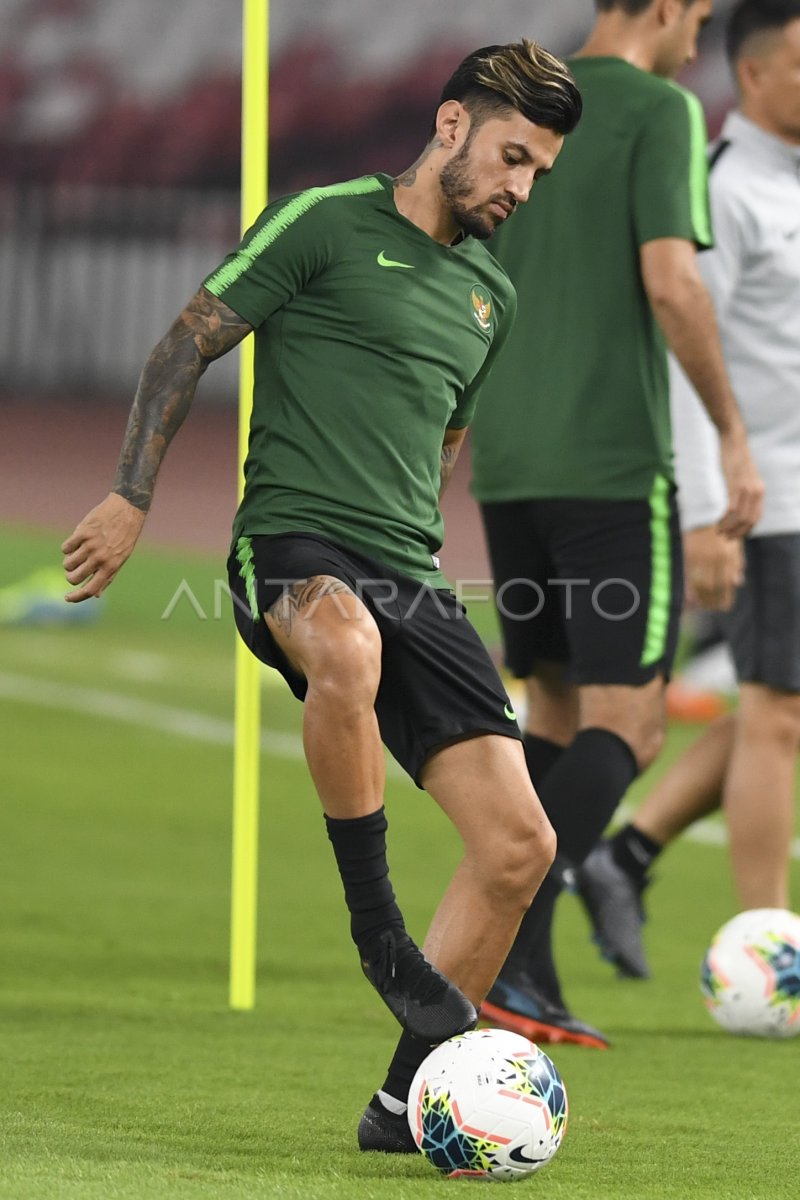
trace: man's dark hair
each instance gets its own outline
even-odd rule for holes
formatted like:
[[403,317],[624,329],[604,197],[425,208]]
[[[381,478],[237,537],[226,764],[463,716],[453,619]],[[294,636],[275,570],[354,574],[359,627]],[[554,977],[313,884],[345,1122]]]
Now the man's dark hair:
[[[595,6],[598,11],[602,12],[606,12],[618,9],[631,16],[635,16],[644,11],[653,3],[653,0],[595,0]],[[684,0],[685,7],[689,7],[696,0]]]
[[730,13],[726,27],[726,50],[729,61],[734,64],[742,53],[748,50],[751,39],[756,35],[781,30],[792,21],[800,18],[800,0],[741,0]]
[[465,58],[444,86],[438,104],[451,100],[461,101],[470,114],[474,128],[490,117],[514,108],[530,121],[562,135],[570,133],[577,124],[582,112],[582,99],[572,74],[563,62],[534,42],[523,39],[517,43],[489,46],[477,50]]

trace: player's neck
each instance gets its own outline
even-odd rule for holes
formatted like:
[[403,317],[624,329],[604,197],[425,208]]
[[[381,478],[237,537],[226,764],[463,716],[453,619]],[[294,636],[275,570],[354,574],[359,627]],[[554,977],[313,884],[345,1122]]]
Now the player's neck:
[[652,72],[655,61],[655,50],[648,32],[640,19],[632,19],[618,12],[610,12],[599,17],[586,42],[573,57],[612,57],[619,58],[642,70]]
[[431,162],[424,157],[394,180],[394,196],[397,209],[404,217],[434,240],[444,245],[450,245],[456,240],[460,231],[444,201],[438,174]]

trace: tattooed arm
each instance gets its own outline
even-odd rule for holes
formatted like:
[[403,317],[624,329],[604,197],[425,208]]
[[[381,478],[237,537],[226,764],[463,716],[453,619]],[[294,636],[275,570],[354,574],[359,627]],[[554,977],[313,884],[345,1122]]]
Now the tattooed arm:
[[77,588],[65,597],[75,603],[101,594],[133,551],[151,503],[157,475],[168,446],[190,408],[200,378],[208,364],[228,352],[250,332],[252,327],[220,300],[201,287],[153,351],[145,364],[129,417],[112,492],[82,520],[62,547],[67,578]]
[[460,450],[466,437],[467,427],[457,429],[446,429],[441,454],[441,471],[439,497],[441,499],[454,469]]
[[249,333],[252,327],[220,300],[201,288],[151,353],[144,367],[128,422],[113,491],[144,512],[149,510],[157,475],[168,445],[188,413],[199,380],[209,364],[229,351]]

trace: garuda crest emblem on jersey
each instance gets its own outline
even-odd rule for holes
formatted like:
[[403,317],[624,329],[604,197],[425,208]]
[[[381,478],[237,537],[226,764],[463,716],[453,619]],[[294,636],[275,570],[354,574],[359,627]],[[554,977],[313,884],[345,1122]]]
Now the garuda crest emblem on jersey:
[[492,324],[492,302],[478,286],[472,288],[471,299],[473,316],[481,329],[485,332],[490,332]]

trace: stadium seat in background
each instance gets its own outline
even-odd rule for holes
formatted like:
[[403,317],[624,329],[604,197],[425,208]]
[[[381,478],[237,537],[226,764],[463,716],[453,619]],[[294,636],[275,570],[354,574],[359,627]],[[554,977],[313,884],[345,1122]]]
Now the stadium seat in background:
[[[227,5],[213,0],[1,0],[0,13],[0,179],[47,184],[67,182],[235,187],[238,176],[235,156],[239,138],[240,0]],[[500,36],[516,37],[527,22],[558,51],[576,43],[588,19],[585,0],[562,0],[557,8],[530,12],[529,0],[506,0],[501,14],[457,0],[412,0],[377,15],[373,0],[273,0],[271,15],[272,83],[271,93],[272,187],[277,191],[376,169],[401,170],[415,153],[430,116],[436,87],[467,49]],[[712,132],[730,98],[730,81],[712,36],[710,50],[687,77],[704,99]],[[724,12],[731,0],[718,0],[718,10]]]

